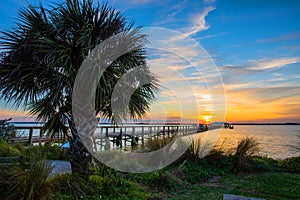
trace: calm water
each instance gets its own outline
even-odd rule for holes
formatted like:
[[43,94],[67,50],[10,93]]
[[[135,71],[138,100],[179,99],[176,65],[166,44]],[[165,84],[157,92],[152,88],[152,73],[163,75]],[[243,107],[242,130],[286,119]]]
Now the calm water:
[[223,129],[221,135],[219,139],[219,144],[223,142],[229,148],[237,146],[238,141],[244,137],[249,136],[255,137],[260,144],[261,151],[261,155],[266,155],[272,158],[281,159],[294,156],[300,156],[300,152],[296,153],[294,149],[286,145],[293,145],[300,144],[300,126],[294,125],[235,125],[233,129]]
[[[255,137],[260,144],[261,155],[267,156],[272,158],[281,159],[294,156],[300,156],[300,152],[297,152],[292,148],[286,145],[293,145],[300,144],[300,126],[294,125],[235,125],[233,129],[223,129],[217,144],[223,144],[227,149],[233,148],[237,146],[238,141],[247,136],[251,137],[251,136]],[[29,130],[18,130],[18,136],[28,136]],[[33,135],[35,136],[39,136],[39,130],[34,130]]]

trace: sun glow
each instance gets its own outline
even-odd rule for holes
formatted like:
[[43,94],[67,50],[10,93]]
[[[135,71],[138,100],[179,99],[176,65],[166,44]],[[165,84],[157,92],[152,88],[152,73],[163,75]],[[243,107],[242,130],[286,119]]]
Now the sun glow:
[[209,124],[211,122],[212,116],[210,115],[204,115],[200,116],[200,121],[205,124]]

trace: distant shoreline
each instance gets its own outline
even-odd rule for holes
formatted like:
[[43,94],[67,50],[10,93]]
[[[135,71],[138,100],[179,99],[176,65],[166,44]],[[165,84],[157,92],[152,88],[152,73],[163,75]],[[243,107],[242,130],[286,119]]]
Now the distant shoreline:
[[228,124],[235,125],[300,125],[300,123],[230,123]]

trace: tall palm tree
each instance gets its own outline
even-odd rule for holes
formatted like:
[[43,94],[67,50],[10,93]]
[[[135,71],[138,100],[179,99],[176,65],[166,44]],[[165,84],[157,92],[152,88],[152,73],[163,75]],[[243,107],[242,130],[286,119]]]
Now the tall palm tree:
[[[71,133],[67,135],[70,142],[72,172],[88,176],[88,169],[92,158],[80,139],[78,131],[74,123],[74,117],[72,111],[72,96],[74,83],[79,69],[84,60],[97,45],[112,36],[125,31],[138,40],[146,40],[145,35],[141,34],[139,28],[133,28],[133,23],[129,23],[127,19],[118,11],[104,4],[98,3],[97,5],[91,0],[66,0],[65,4],[56,4],[48,10],[41,3],[38,7],[30,6],[20,11],[18,21],[15,28],[9,31],[1,31],[0,45],[2,49],[2,56],[0,64],[0,86],[1,98],[13,103],[18,107],[22,106],[32,115],[36,115],[38,119],[46,121],[45,127],[49,133],[55,133],[59,131],[66,133],[69,128]],[[114,120],[116,117],[111,108],[111,99],[114,87],[122,75],[136,67],[142,66],[144,75],[150,79],[149,83],[139,87],[132,95],[129,102],[129,117],[139,117],[145,114],[150,104],[154,100],[158,85],[157,79],[152,75],[145,64],[146,54],[142,47],[123,55],[110,64],[101,77],[96,91],[95,104],[95,114]]]

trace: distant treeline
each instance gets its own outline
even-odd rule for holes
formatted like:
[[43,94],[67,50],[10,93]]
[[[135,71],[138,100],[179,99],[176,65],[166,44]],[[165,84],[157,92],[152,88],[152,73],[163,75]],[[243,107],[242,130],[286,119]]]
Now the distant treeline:
[[300,125],[300,123],[229,123],[232,125]]

